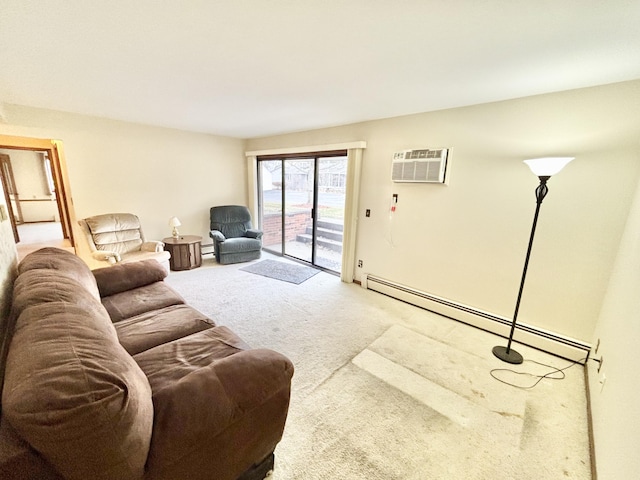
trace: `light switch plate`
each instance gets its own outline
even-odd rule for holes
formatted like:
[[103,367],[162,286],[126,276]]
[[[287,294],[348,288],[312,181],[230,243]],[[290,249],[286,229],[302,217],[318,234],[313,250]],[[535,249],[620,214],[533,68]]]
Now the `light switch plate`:
[[5,221],[8,220],[8,216],[7,209],[6,205],[2,204],[0,204],[0,219],[1,221]]

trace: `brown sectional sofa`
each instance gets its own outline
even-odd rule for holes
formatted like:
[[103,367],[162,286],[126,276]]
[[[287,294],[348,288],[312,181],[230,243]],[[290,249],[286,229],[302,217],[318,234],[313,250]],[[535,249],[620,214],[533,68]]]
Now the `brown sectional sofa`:
[[15,479],[218,479],[262,479],[273,464],[273,451],[282,436],[288,409],[293,366],[287,358],[271,350],[250,348],[228,328],[221,326],[189,306],[163,281],[167,271],[153,259],[91,271],[79,258],[63,250],[48,248],[32,253],[19,264],[10,319],[14,324],[6,358],[0,425],[0,478]]

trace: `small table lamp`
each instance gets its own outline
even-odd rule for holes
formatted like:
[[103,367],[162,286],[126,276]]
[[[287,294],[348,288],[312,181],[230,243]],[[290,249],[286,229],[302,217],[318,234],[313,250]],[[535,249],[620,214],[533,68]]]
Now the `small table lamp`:
[[179,237],[179,233],[177,227],[181,225],[181,223],[178,218],[174,216],[170,218],[169,222],[169,226],[173,227],[172,228],[172,236],[175,238]]

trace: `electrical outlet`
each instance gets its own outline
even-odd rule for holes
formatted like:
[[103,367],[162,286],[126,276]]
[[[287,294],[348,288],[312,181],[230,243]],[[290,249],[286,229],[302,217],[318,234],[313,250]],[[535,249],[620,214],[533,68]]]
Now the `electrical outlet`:
[[601,393],[603,389],[606,382],[607,377],[606,376],[603,372],[599,377],[600,389]]
[[358,260],[358,264],[357,264],[359,268],[362,268],[363,266],[363,262],[362,260]]
[[370,217],[371,212],[370,209],[366,209],[365,215],[366,217]]

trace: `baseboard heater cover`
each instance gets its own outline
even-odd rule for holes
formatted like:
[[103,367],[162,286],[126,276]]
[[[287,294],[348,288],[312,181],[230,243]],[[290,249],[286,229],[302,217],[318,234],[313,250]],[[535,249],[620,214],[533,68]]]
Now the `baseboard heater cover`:
[[[363,274],[361,278],[361,286],[366,289],[372,290],[406,302],[433,312],[493,333],[508,338],[512,320],[507,318],[483,311],[463,304],[421,291],[369,274]],[[517,322],[514,337],[514,342],[524,344],[567,359],[584,364],[591,348],[590,344],[527,324]]]

